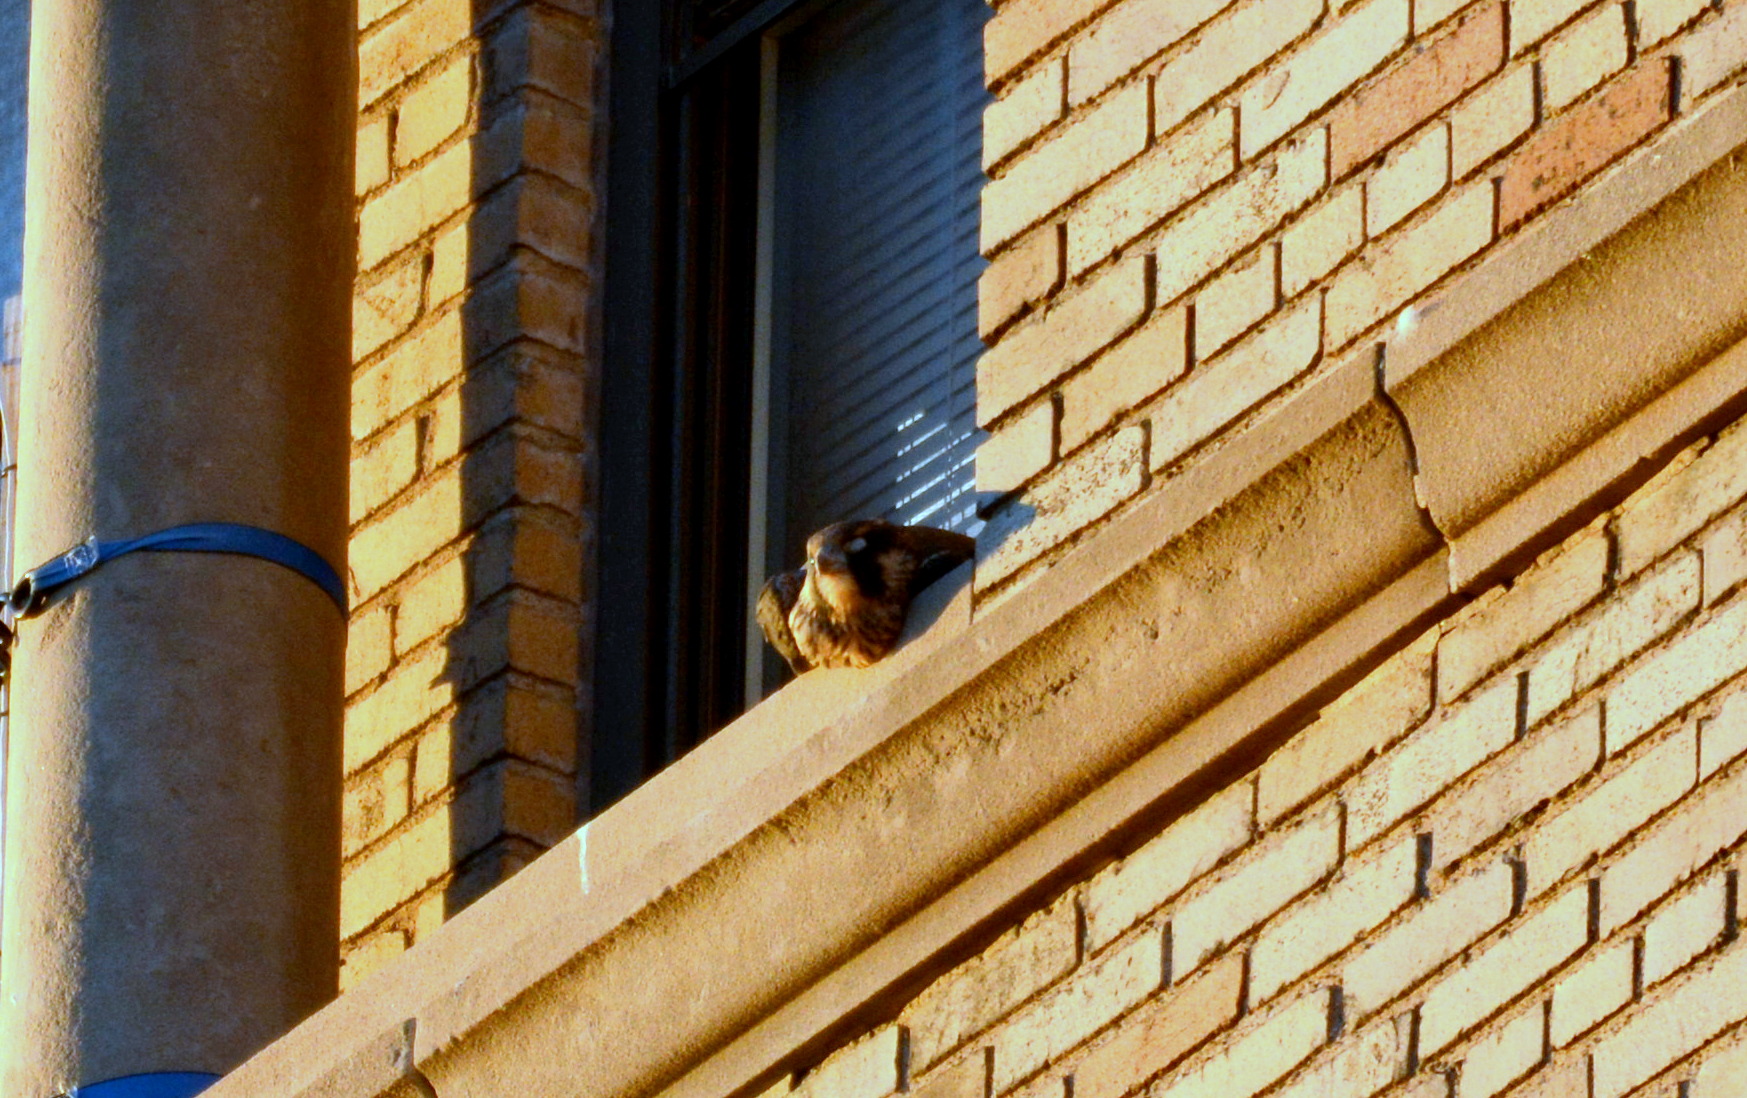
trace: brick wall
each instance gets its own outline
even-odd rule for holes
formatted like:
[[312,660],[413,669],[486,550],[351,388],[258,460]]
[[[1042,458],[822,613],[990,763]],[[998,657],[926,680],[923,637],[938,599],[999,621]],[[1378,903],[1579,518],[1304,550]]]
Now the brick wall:
[[979,418],[992,434],[978,455],[979,490],[1010,495],[983,537],[978,587],[993,590],[1061,552],[1087,529],[1310,380],[1341,351],[1412,320],[1404,310],[1559,201],[1576,196],[1598,171],[1722,89],[1747,63],[1747,1],[1720,0],[1001,0],[986,32],[987,77],[998,98],[986,114],[983,249],[991,261],[981,284],[981,329],[992,346],[978,367]]
[[359,274],[355,304],[350,631],[342,915],[346,983],[393,956],[573,828],[588,621],[585,567],[590,553],[588,413],[595,345],[590,294],[598,279],[594,95],[604,30],[594,0],[364,0],[360,3]]
[[1315,1096],[1622,1098],[1720,1098],[1742,1094],[1747,1065],[1747,944],[1738,940],[1747,819],[1747,422],[1692,446],[1627,501],[1393,655],[1254,769],[1083,879],[896,1010],[894,1020],[770,1091],[819,1098],[877,1098],[901,1090],[927,1098],[1057,1098]]

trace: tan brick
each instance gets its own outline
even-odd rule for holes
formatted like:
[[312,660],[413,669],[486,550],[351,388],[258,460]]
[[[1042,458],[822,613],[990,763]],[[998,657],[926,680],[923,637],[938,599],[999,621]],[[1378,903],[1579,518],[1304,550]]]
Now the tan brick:
[[1513,886],[1511,867],[1497,859],[1456,880],[1435,897],[1413,909],[1374,938],[1343,964],[1342,980],[1349,1022],[1363,1020],[1450,958],[1458,954],[1511,915]]
[[919,1071],[930,1067],[972,1037],[984,1031],[1038,991],[1067,975],[1077,962],[1076,914],[1071,900],[1063,898],[1008,932],[979,955],[935,982],[905,1008],[899,1019],[909,1030],[912,1069]]
[[578,442],[582,440],[584,415],[588,401],[586,381],[569,355],[532,341],[521,341],[472,366],[459,389],[449,387],[425,406],[431,420],[425,446],[427,464],[441,464],[512,423],[534,426]]
[[1335,1044],[1332,1053],[1298,1076],[1282,1090],[1275,1092],[1276,1098],[1328,1098],[1333,1095],[1369,1095],[1380,1091],[1406,1071],[1406,1055],[1402,1043],[1403,1035],[1390,1020],[1385,1020]]
[[1474,8],[1434,41],[1418,47],[1404,62],[1336,106],[1329,117],[1332,176],[1340,178],[1422,124],[1486,79],[1503,64],[1504,34],[1503,4],[1494,0]]
[[1353,185],[1335,191],[1285,230],[1281,239],[1281,276],[1283,297],[1290,299],[1331,271],[1360,247],[1365,241],[1364,191],[1362,185]]
[[397,833],[393,840],[382,844],[347,867],[342,883],[340,928],[343,936],[349,938],[369,928],[377,919],[452,869],[448,812],[436,805]]
[[1509,146],[1530,130],[1535,121],[1535,74],[1533,66],[1525,63],[1505,73],[1456,107],[1450,114],[1453,177],[1460,180]]
[[567,684],[577,682],[579,658],[578,613],[572,608],[531,593],[513,590],[478,607],[449,640],[453,663],[450,671],[467,689],[508,668],[554,682]]
[[1328,28],[1276,64],[1275,68],[1250,84],[1240,95],[1240,152],[1246,162],[1292,130],[1312,114],[1357,83],[1406,43],[1410,28],[1410,5],[1407,0],[1373,0],[1334,21]]
[[1373,237],[1382,235],[1442,192],[1449,181],[1449,130],[1444,122],[1435,122],[1410,139],[1401,143],[1384,161],[1366,183],[1367,233]]
[[1540,40],[1589,5],[1594,0],[1511,0],[1510,52],[1513,57]]
[[1132,259],[1108,269],[1074,295],[1056,300],[1047,312],[1023,326],[1011,331],[978,360],[978,423],[986,426],[1113,342],[1143,317],[1147,307],[1146,272],[1142,259]]
[[468,582],[464,557],[455,556],[406,585],[399,597],[399,607],[396,620],[396,654],[403,654],[442,632],[460,623],[469,605]]
[[1542,1061],[1544,1048],[1544,1021],[1541,1009],[1537,1006],[1520,1014],[1484,1035],[1468,1048],[1463,1060],[1460,1088],[1461,1098],[1490,1098],[1526,1074]]
[[[1622,768],[1609,773],[1604,780],[1583,790],[1582,795],[1536,827],[1523,846],[1530,893],[1535,895],[1587,861],[1591,856],[1609,849],[1675,800],[1693,784],[1696,759],[1695,732],[1688,727],[1660,742]],[[1604,896],[1604,913],[1611,901]]]
[[346,780],[342,809],[342,856],[350,858],[403,820],[411,807],[410,794],[411,765],[409,753],[399,752]]
[[978,492],[1004,494],[1017,490],[1050,465],[1054,457],[1056,407],[1052,401],[1045,399],[1034,402],[1032,406],[1003,424],[989,435],[978,448],[976,456],[976,482]]
[[1626,939],[1614,943],[1590,955],[1559,979],[1553,989],[1549,1027],[1550,1040],[1556,1048],[1565,1046],[1631,1001],[1634,987],[1634,940]]
[[1426,289],[1452,269],[1488,245],[1493,237],[1493,189],[1486,180],[1455,190],[1428,215],[1397,232],[1347,266],[1334,279],[1327,294],[1329,348],[1339,348]]
[[1002,6],[984,26],[984,56],[987,81],[991,87],[997,86],[1011,74],[1013,70],[1092,15],[1096,11],[1107,4],[1109,0],[1012,0]]
[[1076,532],[1098,520],[1140,492],[1146,481],[1146,433],[1141,427],[1129,427],[1091,445],[1061,463],[1020,496],[1021,506],[1008,508],[993,517],[980,536],[976,582],[983,587],[999,582]]
[[1669,117],[1669,68],[1658,59],[1650,59],[1618,80],[1600,94],[1585,101],[1538,132],[1506,163],[1499,194],[1499,223],[1504,228],[1514,227],[1546,204],[1566,194],[1662,124]]
[[[1511,1098],[1589,1098],[1588,1070],[1586,1060],[1581,1057],[1569,1057],[1543,1066],[1521,1085],[1510,1092]],[[1443,1092],[1438,1092],[1438,1098],[1442,1098]]]
[[358,29],[368,28],[406,4],[408,0],[358,0]]
[[881,1098],[898,1089],[901,1033],[897,1025],[888,1025],[832,1055],[800,1081],[792,1093],[809,1098]]
[[377,196],[365,201],[359,220],[359,267],[367,271],[406,247],[467,206],[473,194],[472,150],[465,144],[458,144],[404,177]]
[[1747,1078],[1747,1041],[1737,1040],[1733,1045],[1707,1050],[1695,1078],[1688,1098],[1737,1098],[1741,1079]]
[[1508,746],[1515,736],[1517,688],[1514,680],[1506,679],[1480,692],[1465,704],[1447,711],[1438,722],[1421,728],[1363,770],[1342,793],[1347,807],[1347,841],[1350,848],[1359,847],[1426,802],[1490,756]]
[[378,115],[362,122],[358,130],[355,165],[355,194],[362,196],[387,182],[390,176],[390,129],[387,115]]
[[1187,309],[1178,306],[1156,311],[1147,322],[1093,362],[1088,369],[1068,379],[1062,388],[1061,446],[1064,453],[1072,451],[1119,416],[1183,375],[1188,365]]
[[1683,95],[1696,98],[1707,93],[1747,65],[1747,6],[1734,2],[1725,9],[1721,16],[1694,29],[1679,44],[1677,51],[1683,62],[1682,76],[1684,87]]
[[[1421,1073],[1406,1084],[1400,1092],[1391,1098],[1451,1098],[1454,1093],[1450,1075],[1435,1070]],[[1556,1098],[1578,1098],[1578,1096],[1560,1095]],[[1587,1098],[1587,1094],[1580,1097]]]
[[1622,749],[1698,698],[1747,668],[1747,599],[1737,599],[1628,672],[1609,692],[1607,736],[1609,753]]
[[1229,184],[1192,205],[1164,229],[1157,242],[1157,300],[1162,304],[1172,301],[1243,252],[1318,195],[1326,182],[1326,130],[1318,128],[1286,143],[1273,158],[1240,174]]
[[982,251],[989,255],[1026,229],[1141,153],[1149,142],[1149,90],[1145,84],[1137,84],[1120,91],[1017,159],[1005,174],[984,186],[982,194]]
[[1527,740],[1483,767],[1472,782],[1444,797],[1434,807],[1427,825],[1434,838],[1434,854],[1439,866],[1446,868],[1576,782],[1598,763],[1602,752],[1600,709],[1593,706],[1561,722],[1532,734]]
[[1308,369],[1314,362],[1321,343],[1321,300],[1311,295],[1229,350],[1199,368],[1183,383],[1175,387],[1146,410],[1152,425],[1152,468],[1163,469]]
[[1143,61],[1167,49],[1230,4],[1232,0],[1122,0],[1107,11],[1071,44],[1068,56],[1069,100],[1076,105],[1086,102],[1138,67]]
[[1158,1092],[1176,1098],[1247,1098],[1265,1089],[1308,1058],[1325,1043],[1329,1027],[1330,991],[1317,988],[1235,1036],[1210,1057],[1184,1070]]
[[410,419],[362,443],[354,444],[350,468],[350,521],[356,523],[379,509],[413,482],[419,474],[418,429]]
[[1165,902],[1249,840],[1252,828],[1253,788],[1248,781],[1231,786],[1179,820],[1154,839],[1094,877],[1084,889],[1087,948],[1096,951]]
[[1003,90],[1002,94],[986,107],[983,116],[983,164],[986,171],[995,167],[1064,115],[1066,57],[1059,57],[1041,65]]
[[1747,833],[1747,821],[1740,809],[1747,800],[1747,769],[1738,768],[1724,777],[1707,782],[1643,835],[1637,845],[1605,870],[1603,880],[1601,927],[1604,934],[1625,923]]
[[413,255],[387,269],[382,277],[356,287],[353,302],[353,355],[355,360],[364,358],[409,329],[421,313],[423,272],[422,257]]
[[1716,961],[1670,992],[1647,1001],[1642,1009],[1596,1044],[1593,1053],[1594,1098],[1618,1098],[1736,1021],[1740,1014],[1739,990],[1747,981],[1747,949],[1738,944],[1720,954]]
[[1164,135],[1310,29],[1323,12],[1322,0],[1254,0],[1236,5],[1204,27],[1193,41],[1161,68],[1154,82],[1155,132]]
[[1413,899],[1416,883],[1417,845],[1413,836],[1405,835],[1371,850],[1366,856],[1344,864],[1333,879],[1264,928],[1251,948],[1249,998],[1251,1007],[1267,1001],[1280,990],[1337,953]]
[[1438,645],[1438,680],[1440,700],[1447,701],[1461,694],[1599,596],[1606,585],[1610,550],[1606,529],[1598,523],[1548,555],[1506,589],[1496,588],[1466,610],[1457,624],[1444,634]]
[[1274,309],[1278,295],[1278,247],[1270,244],[1239,260],[1207,284],[1196,296],[1194,333],[1196,360],[1203,361],[1213,356]]
[[979,335],[987,339],[1028,308],[1043,301],[1061,286],[1063,278],[1063,237],[1059,225],[1046,224],[1021,237],[1014,246],[1001,252],[985,268],[978,282],[979,310]]
[[446,67],[411,91],[400,102],[395,137],[394,159],[396,164],[404,166],[426,155],[461,130],[466,123],[473,103],[473,58],[464,54],[449,62]]
[[1699,775],[1702,782],[1747,750],[1747,693],[1736,692],[1725,701],[1715,716],[1703,719],[1699,723]]
[[1361,761],[1400,737],[1427,715],[1431,706],[1432,663],[1437,634],[1430,632],[1388,660],[1321,713],[1317,721],[1291,739],[1264,763],[1258,774],[1258,819],[1262,826],[1270,826],[1284,814],[1328,786]]
[[1551,39],[1541,49],[1541,67],[1544,103],[1549,112],[1561,109],[1601,83],[1606,77],[1624,68],[1628,60],[1627,31],[1624,6],[1610,3],[1597,9]]
[[370,437],[462,374],[465,363],[461,314],[453,311],[440,316],[393,349],[386,357],[364,368],[355,379],[352,390],[352,437],[359,440]]
[[1469,956],[1463,964],[1433,986],[1420,1007],[1419,1048],[1421,1056],[1432,1057],[1536,983],[1583,948],[1588,942],[1589,890],[1582,880]]
[[365,610],[354,610],[348,626],[346,661],[346,695],[350,697],[385,672],[392,661],[392,619],[388,610],[380,606]]
[[470,219],[469,263],[474,272],[495,268],[524,248],[575,271],[586,270],[592,262],[591,207],[584,194],[543,174],[524,173],[498,188],[477,207]]
[[1648,987],[1660,982],[1716,943],[1724,935],[1727,894],[1722,874],[1713,874],[1696,887],[1656,911],[1643,930],[1643,983]]
[[1250,929],[1333,871],[1341,852],[1340,807],[1331,801],[1318,811],[1283,830],[1263,837],[1221,874],[1178,904],[1171,918],[1171,969],[1174,979],[1193,970],[1215,951],[1246,934]]
[[1227,109],[1218,109],[1164,142],[1122,174],[1103,184],[1067,215],[1067,262],[1075,276],[1110,257],[1116,250],[1229,176],[1234,169],[1235,114]]
[[573,692],[511,672],[467,694],[457,709],[428,724],[418,735],[414,773],[415,804],[424,802],[453,783],[456,777],[480,769],[489,759],[506,755],[537,764],[553,772],[574,773],[578,733]]
[[1652,642],[1677,626],[1697,607],[1699,592],[1699,563],[1695,555],[1685,554],[1666,563],[1663,567],[1622,587],[1595,612],[1556,638],[1537,655],[1530,672],[1527,720],[1531,726]]
[[467,39],[471,31],[474,5],[471,0],[414,0],[391,19],[362,36],[359,45],[360,106],[369,106],[449,49]]
[[1737,426],[1725,432],[1687,464],[1645,486],[1620,508],[1617,526],[1619,545],[1619,570],[1622,575],[1633,575],[1747,496],[1747,430]]
[[1235,953],[1208,967],[1202,975],[1185,985],[1175,988],[1128,1018],[1103,1043],[1093,1048],[1073,1070],[1073,1098],[1118,1098],[1133,1088],[1134,1084],[1171,1066],[1216,1031],[1236,1018],[1242,1005],[1243,957]]
[[1005,1093],[1159,989],[1163,970],[1162,935],[1149,930],[1128,940],[1089,963],[1066,982],[1033,1003],[993,1033],[994,1069],[991,1091],[997,1096]]

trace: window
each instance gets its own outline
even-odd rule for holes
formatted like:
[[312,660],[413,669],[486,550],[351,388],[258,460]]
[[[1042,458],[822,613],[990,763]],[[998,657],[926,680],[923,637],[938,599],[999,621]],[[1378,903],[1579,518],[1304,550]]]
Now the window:
[[962,529],[974,525],[973,483],[978,195],[980,191],[983,0],[676,0],[620,8],[613,43],[606,317],[593,790],[588,799],[597,810],[729,720],[779,680],[751,624],[750,603],[767,573],[797,563],[807,534],[828,522],[871,514]]

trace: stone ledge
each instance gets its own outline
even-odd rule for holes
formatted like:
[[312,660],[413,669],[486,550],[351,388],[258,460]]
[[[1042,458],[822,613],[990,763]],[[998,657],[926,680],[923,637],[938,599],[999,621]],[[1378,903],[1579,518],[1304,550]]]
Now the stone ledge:
[[[1453,605],[1452,584],[1528,552],[1644,468],[1643,455],[1662,453],[1734,406],[1747,353],[1731,352],[1712,362],[1642,363],[1662,391],[1595,394],[1617,409],[1606,422],[1541,423],[1561,444],[1551,460],[1532,450],[1526,482],[1505,462],[1483,466],[1509,483],[1482,484],[1469,511],[1437,503],[1456,540],[1448,546],[1418,507],[1406,425],[1415,426],[1420,484],[1445,493],[1459,466],[1424,418],[1480,407],[1491,373],[1519,349],[1497,341],[1483,363],[1464,357],[1463,340],[1505,308],[1435,311],[1472,322],[1410,371],[1406,341],[1388,348],[1391,403],[1378,397],[1375,351],[1345,359],[1280,412],[1129,510],[1014,596],[972,618],[964,574],[926,605],[935,623],[872,672],[813,673],[778,694],[218,1084],[213,1098],[348,1095],[726,1095],[744,1092],[875,1016],[966,943],[1060,885],[1126,831],[1169,818],[1264,753],[1389,649]],[[1527,292],[1522,272],[1569,265],[1569,240],[1549,229],[1481,264],[1460,284],[1482,300],[1488,278]],[[1667,196],[1696,174],[1695,123],[1615,169],[1666,182],[1634,193]],[[1589,216],[1587,200],[1548,214],[1550,226]],[[1611,376],[1584,370],[1566,383],[1607,386]]]

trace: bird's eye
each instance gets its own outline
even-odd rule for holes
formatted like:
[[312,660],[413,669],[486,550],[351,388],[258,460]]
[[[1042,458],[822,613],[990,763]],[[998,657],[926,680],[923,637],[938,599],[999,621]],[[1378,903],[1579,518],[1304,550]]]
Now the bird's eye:
[[867,544],[865,539],[858,537],[850,541],[847,545],[847,551],[851,553],[858,553],[864,550]]

